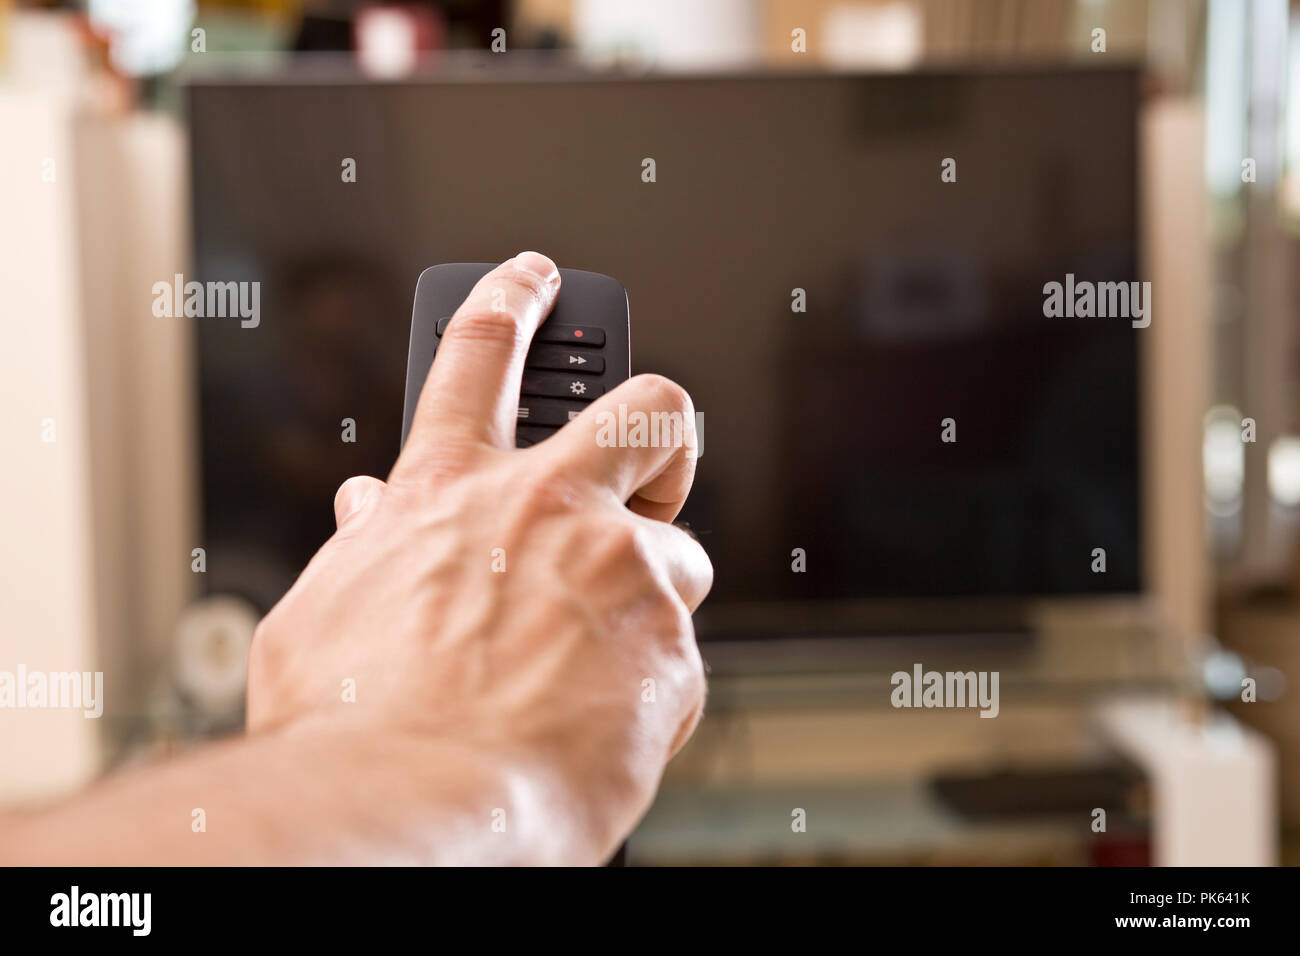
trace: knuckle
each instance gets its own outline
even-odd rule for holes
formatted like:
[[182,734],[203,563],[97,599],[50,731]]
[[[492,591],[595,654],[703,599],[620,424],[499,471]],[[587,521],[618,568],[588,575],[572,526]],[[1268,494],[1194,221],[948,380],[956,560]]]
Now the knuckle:
[[601,524],[594,529],[596,540],[592,549],[594,563],[601,568],[622,570],[635,569],[649,571],[650,567],[649,559],[640,531],[634,527],[622,523],[610,525]]
[[508,306],[500,312],[484,305],[458,313],[447,327],[444,340],[450,339],[454,342],[488,343],[496,345],[516,346],[522,335],[522,324],[515,310]]
[[691,655],[679,654],[670,667],[666,668],[667,682],[680,705],[682,716],[692,722],[702,709],[707,693],[707,680],[698,654]]
[[593,584],[619,595],[621,606],[638,619],[640,629],[657,644],[672,648],[680,642],[684,633],[693,633],[689,613],[661,568],[652,543],[641,529],[621,524],[602,523],[591,528],[586,536],[590,542],[585,549],[590,556],[587,575]]
[[675,754],[683,747],[693,734],[703,715],[708,692],[707,679],[700,656],[697,651],[682,675],[682,690],[683,718],[670,748],[670,753]]
[[[526,541],[535,537],[542,528],[552,526],[556,519],[565,519],[572,516],[575,510],[576,494],[567,477],[535,474],[517,484],[512,482],[497,496],[504,504],[501,510],[505,533],[511,541]],[[580,554],[583,542],[575,540],[570,549],[574,554]]]
[[712,588],[715,578],[715,570],[711,559],[706,550],[695,535],[687,529],[677,526],[682,547],[691,553],[691,564],[696,576],[695,580],[702,592],[698,598],[702,601]]
[[715,569],[711,559],[708,554],[702,546],[698,546],[698,552],[700,556],[701,578],[701,582],[705,596],[712,590],[715,580]]
[[567,480],[557,475],[544,475],[535,480],[527,482],[520,490],[518,499],[521,510],[526,519],[558,515],[570,511],[573,505],[572,492]]
[[[408,446],[401,454],[387,482],[389,494],[395,494],[395,499],[404,501],[411,497],[419,498],[434,488],[465,475],[481,460],[485,449],[476,442],[459,437],[455,429],[447,429],[442,432],[438,441],[418,450]],[[446,423],[455,422],[454,413],[448,409],[438,421]]]
[[702,709],[707,696],[708,688],[708,681],[700,654],[697,649],[693,655],[688,674],[688,684],[690,697],[694,704],[696,714]]
[[674,591],[657,585],[648,599],[646,613],[651,632],[660,637],[665,646],[673,649],[676,653],[682,649],[684,640],[689,636],[693,639],[693,626],[688,612]]

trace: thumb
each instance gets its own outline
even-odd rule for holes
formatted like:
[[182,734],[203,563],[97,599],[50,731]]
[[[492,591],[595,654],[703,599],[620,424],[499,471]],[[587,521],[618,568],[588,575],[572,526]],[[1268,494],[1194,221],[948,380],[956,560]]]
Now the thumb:
[[354,476],[343,482],[336,493],[334,507],[337,528],[342,529],[347,522],[361,511],[367,505],[378,499],[387,489],[385,482],[371,476]]

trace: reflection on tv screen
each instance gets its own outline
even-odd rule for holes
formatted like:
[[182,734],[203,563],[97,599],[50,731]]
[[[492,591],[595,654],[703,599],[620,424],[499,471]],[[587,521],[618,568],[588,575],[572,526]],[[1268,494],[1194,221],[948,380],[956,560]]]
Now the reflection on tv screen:
[[[332,529],[332,493],[352,473],[387,474],[398,448],[412,292],[421,269],[443,261],[498,261],[532,247],[571,267],[614,275],[630,293],[633,372],[660,371],[685,385],[704,417],[704,453],[684,519],[701,538],[716,567],[712,605],[810,600],[810,608],[877,598],[1024,597],[1139,590],[1138,343],[1143,332],[1124,318],[1045,315],[1046,283],[1136,281],[1136,75],[1126,69],[995,74],[588,79],[474,83],[198,84],[191,88],[196,265],[201,279],[260,280],[262,320],[256,330],[213,319],[199,323],[205,527],[211,555],[208,586],[270,605]],[[506,114],[512,134],[503,141],[490,118]],[[339,164],[353,159],[357,181],[343,183]],[[641,178],[645,157],[655,159],[655,182]],[[1106,552],[1106,573],[1093,571],[1095,549]]]

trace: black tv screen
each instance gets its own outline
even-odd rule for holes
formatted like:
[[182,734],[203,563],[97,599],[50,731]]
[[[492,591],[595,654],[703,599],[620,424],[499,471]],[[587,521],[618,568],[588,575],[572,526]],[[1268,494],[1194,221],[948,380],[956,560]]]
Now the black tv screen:
[[[546,74],[513,79],[444,77],[398,83],[197,80],[189,89],[196,279],[260,282],[260,322],[252,329],[233,319],[198,319],[204,520],[211,588],[272,604],[332,529],[332,493],[352,473],[386,474],[398,450],[412,294],[421,269],[440,262],[502,260],[526,248],[618,279],[629,291],[633,372],[660,371],[684,384],[704,418],[704,440],[695,489],[683,515],[715,562],[716,584],[705,610],[782,605],[810,623],[883,599],[1012,598],[1136,592],[1140,590],[1138,347],[1143,330],[1124,319],[1046,315],[1046,283],[1138,281],[1136,199],[1138,74],[1127,69],[1010,72],[613,78]],[[343,441],[344,419],[355,422],[355,441]]]

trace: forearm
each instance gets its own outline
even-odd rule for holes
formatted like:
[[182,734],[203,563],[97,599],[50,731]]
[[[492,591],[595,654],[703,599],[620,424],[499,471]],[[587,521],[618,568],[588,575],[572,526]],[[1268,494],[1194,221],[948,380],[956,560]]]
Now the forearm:
[[[465,864],[598,862],[581,828],[571,825],[559,786],[539,776],[492,766],[468,748],[391,735],[377,737],[320,725],[276,734],[242,737],[167,763],[122,774],[59,806],[0,816],[0,862],[11,865],[100,865]],[[196,826],[202,810],[203,830]]]

